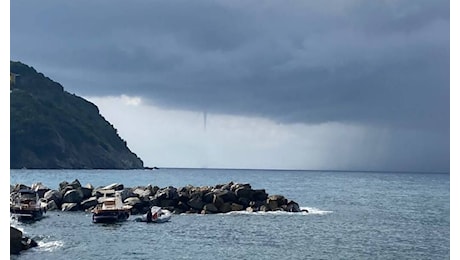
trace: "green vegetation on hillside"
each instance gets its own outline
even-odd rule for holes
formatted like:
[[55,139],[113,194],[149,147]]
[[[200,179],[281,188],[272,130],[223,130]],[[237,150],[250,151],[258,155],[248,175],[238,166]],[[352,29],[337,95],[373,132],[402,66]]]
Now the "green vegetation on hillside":
[[10,61],[10,71],[13,75],[10,85],[10,168],[51,169],[128,169],[143,168],[143,161],[129,150],[125,141],[120,138],[115,128],[100,115],[97,107],[93,104],[82,98],[64,91],[63,87],[32,68],[20,62]]

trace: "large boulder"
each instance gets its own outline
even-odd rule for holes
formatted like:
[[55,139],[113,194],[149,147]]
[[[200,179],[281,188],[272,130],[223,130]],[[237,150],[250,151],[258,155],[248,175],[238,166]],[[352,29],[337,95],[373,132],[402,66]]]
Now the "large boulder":
[[130,206],[131,208],[131,213],[134,214],[140,214],[145,213],[148,205],[144,204],[142,200],[140,198],[136,197],[130,197],[124,200],[124,204]]
[[27,237],[23,236],[23,232],[18,229],[14,227],[10,226],[10,254],[16,254],[14,255],[20,254],[21,251],[26,250],[30,248],[38,246],[38,244],[33,240]]
[[205,204],[202,200],[200,196],[195,196],[191,198],[187,203],[191,208],[201,211],[203,208]]
[[50,200],[52,201],[48,201],[46,205],[46,209],[49,210],[55,210],[59,209],[59,207],[54,200]]
[[204,213],[219,213],[219,209],[213,204],[210,203],[205,205],[204,204],[203,209]]
[[238,199],[234,192],[229,190],[219,190],[215,192],[215,195],[221,199],[225,202],[237,202],[238,200]]
[[65,197],[64,196],[68,191],[73,190],[75,189],[71,186],[66,186],[64,187],[59,189],[60,194],[61,192],[61,197]]
[[61,211],[78,211],[79,209],[79,204],[75,203],[63,203],[61,206]]
[[178,201],[176,200],[164,199],[166,200],[162,200],[159,202],[159,206],[164,208],[169,207],[174,207],[178,205]]
[[131,206],[132,206],[132,208],[139,210],[141,210],[144,206],[143,202],[137,197],[130,197],[124,200],[124,204]]
[[203,202],[207,203],[211,203],[213,202],[214,194],[215,196],[214,192],[210,191],[212,192],[209,192],[205,194],[204,194],[202,198]]
[[298,203],[297,203],[293,201],[289,201],[286,206],[285,209],[285,211],[292,212],[301,212],[301,210]]
[[75,179],[75,180],[68,184],[67,186],[71,186],[73,189],[77,189],[82,187],[82,186],[78,179]]
[[153,195],[152,192],[152,190],[148,188],[142,187],[139,187],[135,188],[132,192],[137,195],[137,196],[141,198],[145,197],[149,197],[149,196]]
[[246,208],[250,204],[251,200],[247,198],[242,197],[240,198],[239,198],[237,203],[242,205]]
[[80,189],[83,195],[83,199],[86,199],[91,197],[92,195],[92,193],[93,189],[86,187],[81,187],[80,186],[79,191]]
[[240,188],[251,189],[252,189],[250,184],[234,183],[235,184],[231,185],[230,190],[234,192],[238,189]]
[[43,198],[45,193],[50,190],[49,188],[44,185],[40,182],[32,184],[31,189],[37,192],[39,198]]
[[87,199],[82,201],[80,204],[80,208],[83,210],[84,210],[95,207],[98,203],[98,199],[95,197],[91,197]]
[[267,207],[268,211],[271,210],[268,206],[265,201],[251,201],[249,204],[249,208],[250,206],[253,210],[255,212],[259,211],[262,206],[263,206]]
[[227,203],[223,203],[219,208],[220,212],[225,213],[232,211],[231,203],[225,202]]
[[190,210],[190,206],[187,203],[179,201],[175,208],[176,209],[175,211],[179,213],[182,213],[187,211]]
[[179,191],[178,194],[178,200],[181,202],[187,202],[190,198],[190,194],[185,191]]
[[101,189],[106,190],[116,190],[114,191],[122,190],[124,189],[124,185],[119,183],[113,183],[111,184],[106,186]]
[[221,197],[217,196],[215,195],[217,194],[213,194],[212,204],[213,204],[218,208],[219,208],[225,203]]
[[44,198],[48,203],[52,201],[54,201],[57,205],[61,205],[62,203],[62,195],[59,191],[55,190],[49,190],[44,194]]
[[59,183],[59,191],[61,191],[66,187],[67,187],[69,183],[66,181],[62,181],[64,182]]
[[84,197],[84,195],[80,188],[67,191],[64,195],[62,200],[63,202],[64,203],[79,203],[83,201]]
[[266,212],[271,210],[269,206],[265,204],[260,206],[259,205],[258,211]]
[[245,186],[241,186],[243,187],[238,187],[235,191],[236,196],[240,199],[242,198],[250,200],[253,200],[253,197],[255,193],[255,191],[249,187]]
[[264,201],[268,198],[268,194],[266,193],[265,189],[256,189],[254,190],[253,199],[255,201]]
[[230,190],[231,188],[234,184],[233,182],[230,182],[221,186],[220,187],[219,189],[224,190]]
[[10,254],[19,254],[23,249],[22,239],[23,237],[23,233],[19,230],[15,228],[10,226]]
[[269,206],[270,210],[278,210],[280,209],[282,205],[286,205],[287,203],[287,201],[285,197],[281,195],[272,195],[268,197],[266,203]]
[[234,211],[240,211],[244,209],[245,208],[241,205],[236,203],[231,203],[231,210]]
[[133,194],[133,190],[129,188],[124,188],[124,189],[117,191],[120,193],[122,200],[124,200],[130,197],[138,197],[138,195],[134,193]]
[[169,186],[170,187],[163,188],[158,190],[155,195],[154,197],[155,199],[164,200],[173,200],[178,201],[179,199],[179,194],[176,188]]
[[15,187],[14,187],[12,192],[17,192],[22,189],[30,189],[32,188],[24,184],[16,184]]

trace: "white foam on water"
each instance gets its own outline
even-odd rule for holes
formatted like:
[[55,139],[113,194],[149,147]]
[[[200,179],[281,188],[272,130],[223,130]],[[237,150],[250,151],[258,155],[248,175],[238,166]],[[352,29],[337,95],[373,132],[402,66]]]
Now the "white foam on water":
[[320,215],[324,215],[333,213],[333,211],[323,210],[317,208],[311,207],[300,207],[301,210],[306,210],[309,212],[306,214],[313,214]]
[[63,246],[65,244],[61,241],[51,241],[47,242],[39,241],[38,244],[38,248],[41,250],[49,252],[52,252],[59,248]]
[[24,234],[25,232],[24,233],[24,228],[20,226],[19,225],[17,221],[10,221],[10,226],[15,228],[19,230]]
[[322,210],[317,208],[309,207],[301,207],[300,206],[301,212],[296,212],[276,211],[269,211],[265,212],[261,211],[253,212],[243,210],[241,211],[233,211],[226,213],[222,213],[220,214],[231,215],[301,215],[305,216],[312,215],[324,215],[329,214],[334,212],[332,211]]

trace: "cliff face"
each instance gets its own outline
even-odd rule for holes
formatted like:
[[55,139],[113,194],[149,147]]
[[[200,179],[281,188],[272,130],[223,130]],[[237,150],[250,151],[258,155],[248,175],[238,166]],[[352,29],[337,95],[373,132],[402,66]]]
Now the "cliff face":
[[115,128],[100,115],[98,109],[95,105],[80,97],[66,92],[60,84],[51,80],[31,67],[19,62],[10,61],[10,68],[11,75],[10,84],[10,168],[15,169],[19,168],[40,169],[132,169],[143,168],[143,161],[129,150],[125,141],[120,138]]

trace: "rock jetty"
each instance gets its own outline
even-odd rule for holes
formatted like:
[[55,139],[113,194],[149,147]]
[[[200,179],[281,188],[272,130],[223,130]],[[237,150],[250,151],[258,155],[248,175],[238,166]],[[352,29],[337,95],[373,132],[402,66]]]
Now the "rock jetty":
[[114,183],[106,186],[94,187],[90,184],[82,186],[78,179],[71,182],[62,181],[57,189],[51,189],[40,183],[36,183],[29,187],[23,184],[11,185],[10,190],[11,197],[22,188],[29,188],[38,192],[42,202],[47,203],[47,210],[76,211],[90,211],[100,204],[104,193],[110,190],[120,191],[124,204],[132,206],[130,214],[144,214],[153,206],[158,206],[167,209],[175,214],[189,213],[208,214],[223,213],[246,210],[251,212],[266,211],[276,211],[299,212],[307,210],[301,210],[297,202],[289,200],[282,195],[270,195],[263,189],[253,189],[250,184],[230,182],[213,186],[205,186],[197,187],[190,185],[176,188],[171,186],[162,188],[150,185],[145,186],[127,187],[120,183]]

